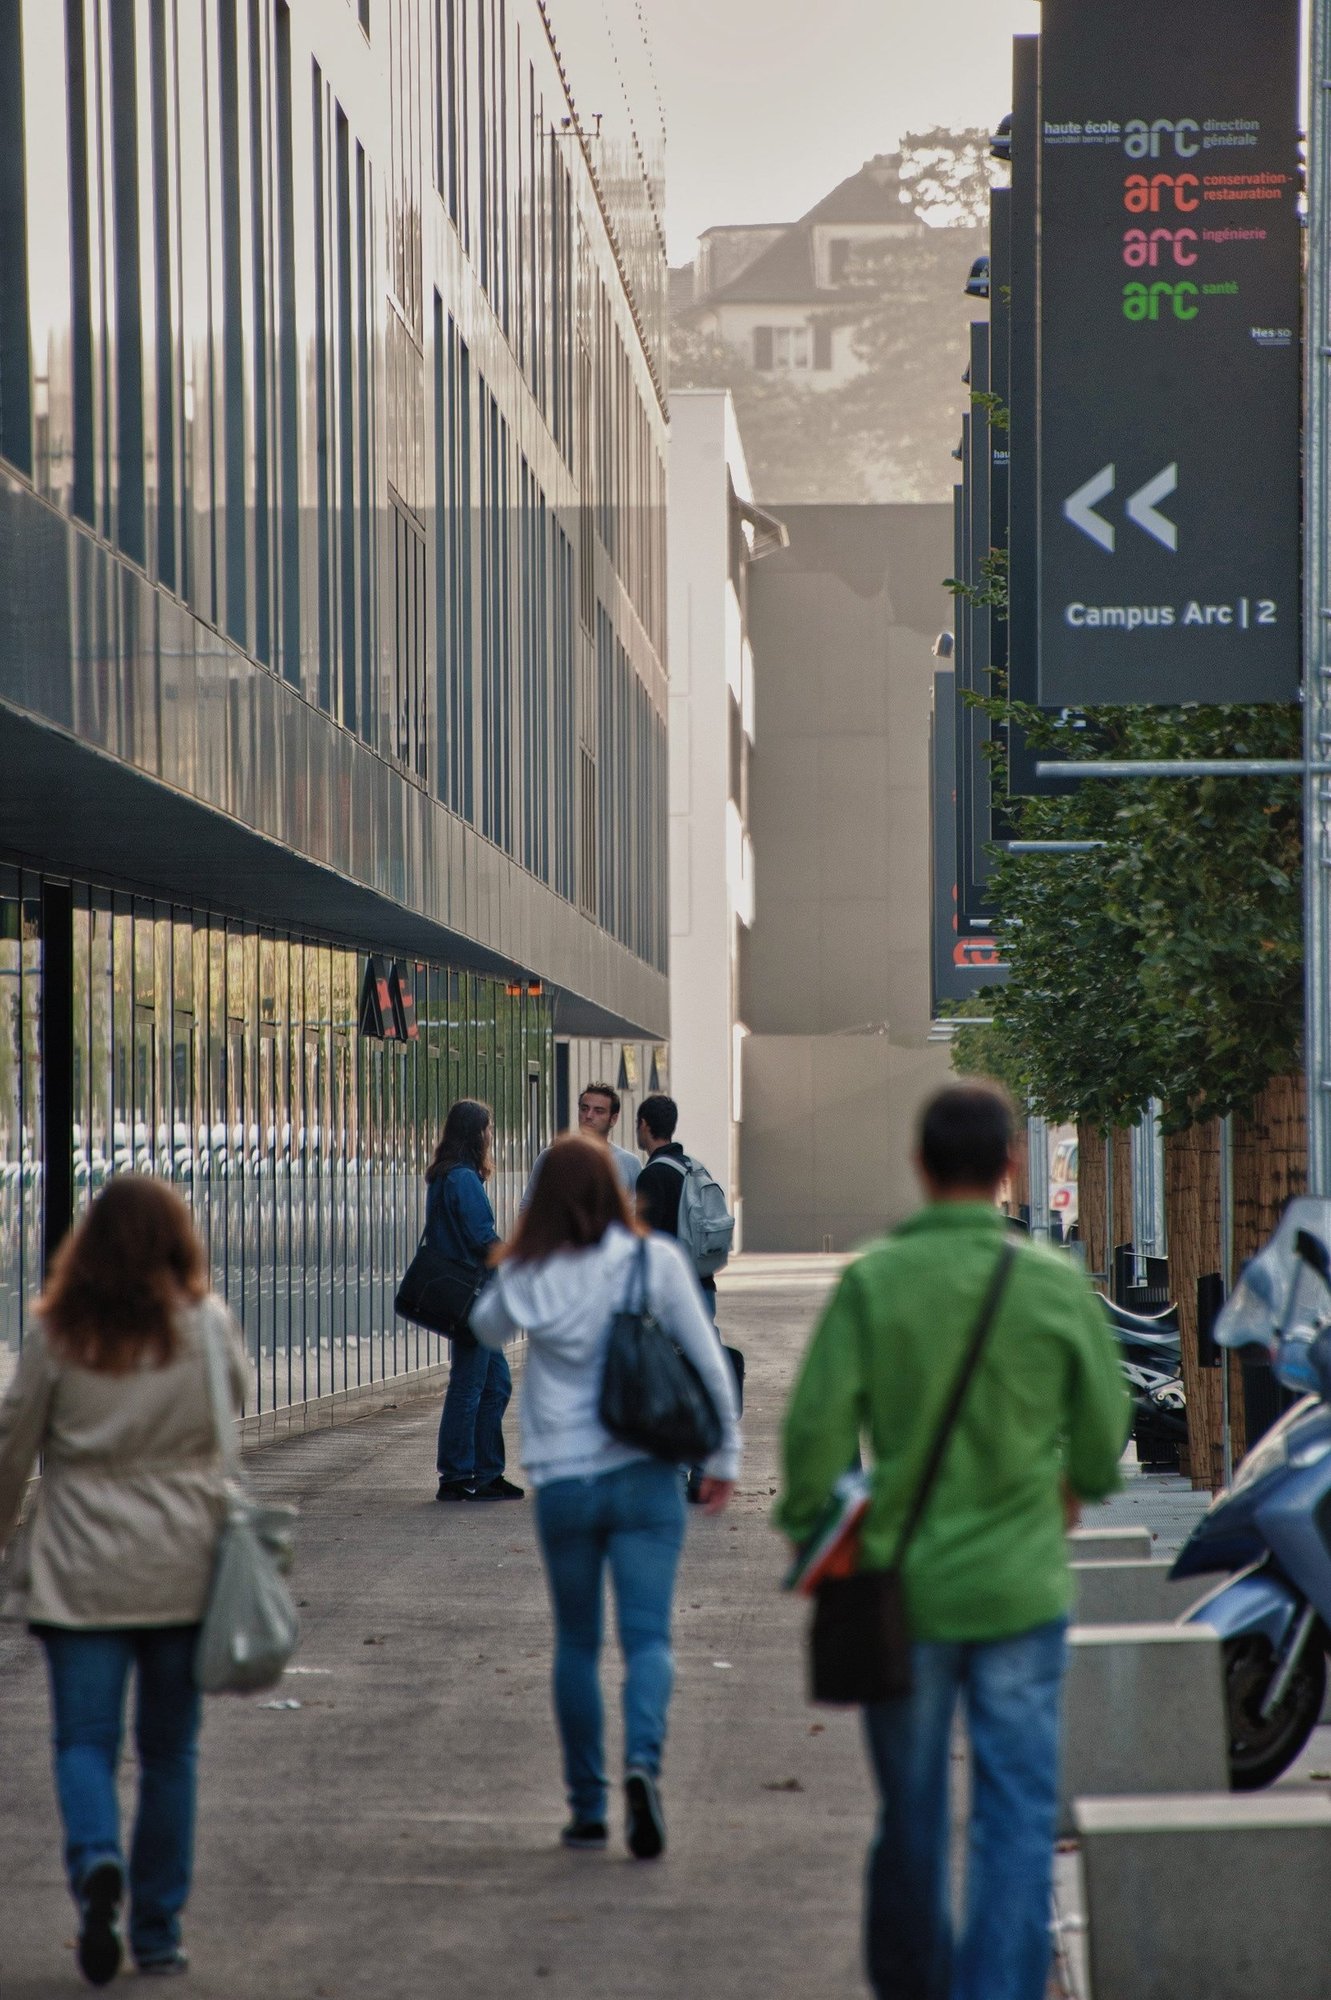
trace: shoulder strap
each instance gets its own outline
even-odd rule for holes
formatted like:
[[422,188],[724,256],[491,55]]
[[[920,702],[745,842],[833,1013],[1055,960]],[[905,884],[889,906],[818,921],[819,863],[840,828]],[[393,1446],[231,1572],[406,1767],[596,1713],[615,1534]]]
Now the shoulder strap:
[[205,1300],[200,1313],[200,1326],[204,1348],[210,1400],[217,1443],[228,1479],[239,1480],[241,1476],[239,1449],[233,1417],[227,1362],[212,1300]]
[[1017,1246],[1009,1234],[1005,1239],[973,1329],[967,1350],[953,1386],[912,1503],[902,1527],[894,1556],[893,1567],[900,1566],[925,1510],[996,1312],[1011,1269]]
[[687,1155],[682,1158],[662,1155],[647,1164],[663,1164],[674,1168],[686,1178],[693,1164]]

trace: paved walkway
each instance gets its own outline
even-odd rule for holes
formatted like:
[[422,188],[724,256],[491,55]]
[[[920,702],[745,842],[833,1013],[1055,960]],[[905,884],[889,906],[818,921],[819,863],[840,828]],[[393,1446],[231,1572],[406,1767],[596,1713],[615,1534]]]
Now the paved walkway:
[[[444,1508],[433,1504],[434,1409],[418,1404],[261,1450],[249,1462],[264,1493],[299,1501],[302,1513],[297,1589],[307,1608],[300,1662],[275,1697],[211,1702],[204,1730],[196,1889],[187,1917],[192,2000],[423,2000],[430,1994],[465,2000],[680,2000],[693,1995],[758,2000],[859,1995],[858,1934],[862,1863],[872,1812],[855,1719],[803,1703],[799,1607],[777,1592],[782,1548],[769,1527],[776,1425],[787,1386],[835,1260],[746,1258],[722,1279],[722,1328],[748,1355],[747,1466],[737,1503],[719,1520],[692,1519],[678,1603],[678,1677],[665,1786],[672,1845],[659,1867],[629,1863],[616,1837],[608,1856],[569,1856],[555,1844],[564,1813],[548,1694],[550,1626],[528,1505]],[[13,1627],[0,1627],[0,1984],[3,2000],[50,2000],[79,1989],[47,1766],[45,1694],[36,1646]]]

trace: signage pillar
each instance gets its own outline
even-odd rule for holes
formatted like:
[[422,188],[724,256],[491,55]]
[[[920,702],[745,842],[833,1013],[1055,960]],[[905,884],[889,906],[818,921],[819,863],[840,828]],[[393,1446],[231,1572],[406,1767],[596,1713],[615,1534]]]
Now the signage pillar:
[[1305,1003],[1305,1063],[1308,1087],[1309,1194],[1331,1197],[1331,967],[1331,779],[1323,768],[1331,742],[1331,480],[1328,404],[1331,397],[1331,92],[1331,0],[1312,0],[1311,101],[1309,144],[1307,314],[1305,341],[1307,365],[1304,509],[1305,772],[1304,787]]

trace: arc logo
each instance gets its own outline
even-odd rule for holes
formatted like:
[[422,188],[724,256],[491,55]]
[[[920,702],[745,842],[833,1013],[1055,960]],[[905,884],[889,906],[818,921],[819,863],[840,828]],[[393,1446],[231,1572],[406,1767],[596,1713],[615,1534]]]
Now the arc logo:
[[[1100,470],[1064,500],[1062,512],[1068,521],[1109,554],[1115,553],[1116,530],[1114,524],[1096,511],[1097,505],[1115,490],[1116,467],[1111,463]],[[1178,549],[1178,525],[1158,510],[1157,503],[1175,491],[1178,485],[1177,464],[1171,463],[1131,494],[1123,504],[1126,518],[1173,553]]]

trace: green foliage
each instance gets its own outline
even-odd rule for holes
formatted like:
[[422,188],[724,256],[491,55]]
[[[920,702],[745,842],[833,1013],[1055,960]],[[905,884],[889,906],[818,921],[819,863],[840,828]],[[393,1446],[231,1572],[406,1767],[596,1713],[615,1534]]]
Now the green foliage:
[[970,393],[972,406],[984,412],[991,430],[1006,432],[1010,425],[1010,411],[1008,406],[997,392],[974,390]]
[[944,578],[944,585],[954,596],[963,597],[976,607],[991,607],[1000,618],[1006,618],[1009,604],[1009,560],[1007,548],[993,548],[979,563],[980,580],[977,584],[955,577]]
[[[1053,1119],[1084,1119],[1103,1129],[1132,1121],[1153,1094],[1164,1100],[1168,1129],[1247,1107],[1270,1078],[1298,1066],[1302,1023],[1301,816],[1298,779],[1089,780],[1067,795],[1017,802],[1012,833],[1022,839],[1098,839],[1106,846],[1086,855],[999,855],[991,885],[1001,916],[995,931],[1010,967],[1008,983],[988,996],[1038,1111]],[[995,719],[1020,722],[1037,750],[1054,757],[1285,757],[1298,755],[1300,722],[1294,707],[1101,708],[1053,717],[1009,703],[1001,693],[978,701]]]
[[956,1030],[950,1047],[951,1067],[959,1075],[988,1077],[1005,1085],[1020,1109],[1025,1106],[1029,1085],[1020,1047],[1014,1040],[1010,1026],[997,1011],[997,989],[983,989],[975,997],[954,1003],[951,1010],[954,1018],[961,1019],[969,1015],[979,1016],[984,1025]]

